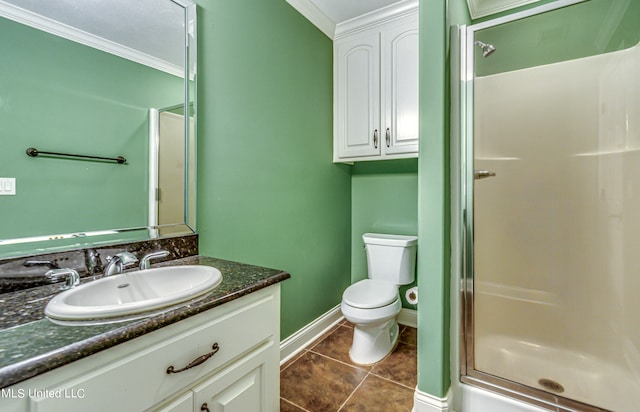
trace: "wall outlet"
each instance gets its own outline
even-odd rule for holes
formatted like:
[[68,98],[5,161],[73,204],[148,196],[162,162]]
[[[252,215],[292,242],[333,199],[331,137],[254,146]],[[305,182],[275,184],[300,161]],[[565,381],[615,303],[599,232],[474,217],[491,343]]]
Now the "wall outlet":
[[16,195],[16,178],[0,178],[0,195]]

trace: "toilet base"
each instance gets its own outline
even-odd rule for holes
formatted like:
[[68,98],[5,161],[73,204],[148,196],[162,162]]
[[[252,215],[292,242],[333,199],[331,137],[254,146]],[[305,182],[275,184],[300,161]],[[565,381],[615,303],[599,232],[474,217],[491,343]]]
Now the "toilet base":
[[395,318],[377,325],[354,325],[354,331],[353,342],[349,354],[352,361],[357,364],[364,365],[371,365],[381,360],[389,354],[394,348],[397,342],[399,333],[399,327]]

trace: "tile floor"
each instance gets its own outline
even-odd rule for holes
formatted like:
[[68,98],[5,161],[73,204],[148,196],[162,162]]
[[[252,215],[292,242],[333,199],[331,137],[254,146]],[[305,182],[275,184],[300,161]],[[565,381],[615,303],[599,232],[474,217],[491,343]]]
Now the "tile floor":
[[353,326],[344,320],[282,366],[280,378],[281,389],[280,412],[335,412],[339,411],[384,412],[408,412],[412,409],[414,392],[417,382],[417,340],[416,329],[401,325],[399,343],[392,353],[374,365],[366,366],[357,365],[350,361],[348,353],[353,335]]

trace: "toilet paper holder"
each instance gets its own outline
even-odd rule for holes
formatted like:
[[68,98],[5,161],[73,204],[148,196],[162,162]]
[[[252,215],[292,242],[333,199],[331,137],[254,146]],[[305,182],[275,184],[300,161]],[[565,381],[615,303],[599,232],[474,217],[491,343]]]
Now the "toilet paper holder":
[[405,293],[405,297],[408,303],[414,305],[418,303],[418,288],[414,286],[414,287],[408,289]]

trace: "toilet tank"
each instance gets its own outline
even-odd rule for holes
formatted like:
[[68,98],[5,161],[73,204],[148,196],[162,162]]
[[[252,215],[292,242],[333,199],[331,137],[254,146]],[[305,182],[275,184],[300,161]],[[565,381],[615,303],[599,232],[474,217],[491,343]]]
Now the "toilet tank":
[[364,241],[367,256],[368,272],[368,277],[372,279],[385,281],[399,285],[409,284],[413,282],[415,277],[415,271],[417,244],[418,237],[414,236],[393,235],[385,234],[366,233],[362,236]]

